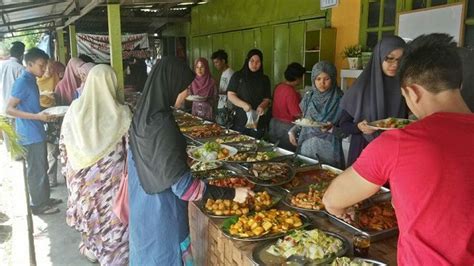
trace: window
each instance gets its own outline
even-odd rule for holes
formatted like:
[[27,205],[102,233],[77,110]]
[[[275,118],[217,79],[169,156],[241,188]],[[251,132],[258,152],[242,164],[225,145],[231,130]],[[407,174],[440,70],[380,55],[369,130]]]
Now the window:
[[378,40],[387,35],[392,35],[395,30],[396,12],[401,9],[401,1],[393,0],[363,0],[361,24],[361,34],[360,38],[362,46],[366,46],[373,48],[376,44]]
[[[463,0],[362,0],[362,8],[360,34],[360,44],[368,47],[373,48],[380,39],[384,36],[389,36],[394,34],[395,28],[397,12],[419,9],[459,2]],[[467,8],[465,24],[466,23],[464,40],[465,46],[469,46],[474,47],[474,0],[467,0],[466,2]]]
[[474,0],[468,0],[467,2],[466,0],[467,10],[466,15],[465,26],[464,45],[465,47],[474,48]]

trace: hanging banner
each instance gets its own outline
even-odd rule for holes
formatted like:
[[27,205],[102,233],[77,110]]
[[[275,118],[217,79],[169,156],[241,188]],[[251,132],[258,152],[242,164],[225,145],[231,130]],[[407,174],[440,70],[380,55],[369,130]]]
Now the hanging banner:
[[[86,34],[78,33],[77,38],[78,54],[85,54],[93,58],[96,63],[110,63],[110,51],[109,36],[107,35]],[[122,35],[122,53],[123,59],[127,59],[131,57],[142,58],[146,58],[151,56],[151,52],[149,49],[149,43],[147,33],[142,34]]]

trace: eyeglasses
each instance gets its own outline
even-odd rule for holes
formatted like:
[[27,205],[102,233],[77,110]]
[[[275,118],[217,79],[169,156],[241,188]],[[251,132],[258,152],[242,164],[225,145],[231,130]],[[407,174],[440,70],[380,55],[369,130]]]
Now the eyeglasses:
[[386,56],[384,59],[384,61],[390,64],[400,63],[398,62],[400,62],[400,58],[390,57],[391,56]]

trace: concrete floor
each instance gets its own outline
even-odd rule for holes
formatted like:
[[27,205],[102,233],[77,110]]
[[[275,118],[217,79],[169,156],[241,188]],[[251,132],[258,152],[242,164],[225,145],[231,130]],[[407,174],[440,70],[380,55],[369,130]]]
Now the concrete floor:
[[[36,263],[40,266],[47,265],[65,265],[69,266],[84,265],[93,265],[79,253],[78,248],[80,240],[80,236],[78,232],[68,226],[65,221],[65,217],[67,197],[67,189],[63,180],[59,180],[59,186],[52,188],[51,193],[52,197],[61,199],[65,202],[57,206],[62,210],[58,214],[41,216],[33,216],[33,238],[35,250]],[[0,265],[24,265],[24,263],[19,263],[19,252],[15,252],[15,243],[22,243],[22,247],[28,245],[27,233],[28,229],[24,222],[19,225],[19,220],[15,218],[15,206],[20,202],[25,200],[25,195],[21,193],[13,192],[18,180],[22,179],[21,163],[10,160],[6,155],[5,147],[1,143],[0,148],[0,197],[2,201],[0,204],[0,212],[3,219],[6,216],[9,220],[1,219],[0,224],[13,227],[13,233],[3,232],[8,235],[0,238]],[[21,233],[15,233],[15,228],[20,227]],[[9,198],[5,201],[7,194]]]

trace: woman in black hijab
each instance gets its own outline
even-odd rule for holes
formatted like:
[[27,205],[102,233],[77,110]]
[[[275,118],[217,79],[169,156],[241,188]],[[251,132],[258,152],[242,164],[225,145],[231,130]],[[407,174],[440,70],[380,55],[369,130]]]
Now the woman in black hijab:
[[[234,129],[244,134],[259,138],[263,136],[265,127],[268,120],[263,117],[270,104],[271,98],[270,80],[263,72],[263,55],[261,51],[257,49],[253,49],[248,52],[243,68],[234,74],[229,82],[227,95],[229,100],[236,106],[236,114],[234,120]],[[252,112],[250,111],[256,112],[260,118],[256,129],[252,129],[246,128],[247,120],[247,112]]]
[[349,151],[347,165],[350,166],[358,157],[364,148],[377,136],[376,132],[368,127],[367,123],[373,121],[390,117],[398,117],[402,118],[407,116],[407,106],[401,94],[399,81],[396,76],[400,59],[403,54],[403,50],[406,45],[402,38],[396,36],[388,36],[379,41],[375,47],[371,58],[367,66],[352,86],[345,94],[341,100],[342,115],[340,121],[340,126],[344,133],[352,135]]
[[194,74],[185,63],[176,57],[166,57],[154,66],[145,84],[144,90],[134,115],[130,131],[130,151],[128,158],[129,209],[130,207],[129,230],[130,265],[183,265],[191,259],[187,207],[187,202],[209,197],[228,199],[243,202],[251,191],[246,188],[221,188],[209,185],[198,179],[193,179],[187,163],[186,142],[175,121],[171,107],[175,102],[178,94],[187,88],[194,78]]

